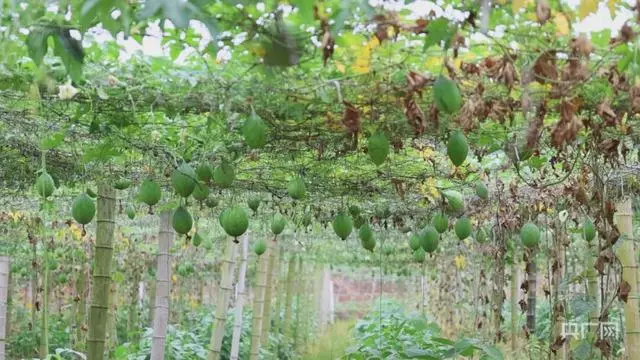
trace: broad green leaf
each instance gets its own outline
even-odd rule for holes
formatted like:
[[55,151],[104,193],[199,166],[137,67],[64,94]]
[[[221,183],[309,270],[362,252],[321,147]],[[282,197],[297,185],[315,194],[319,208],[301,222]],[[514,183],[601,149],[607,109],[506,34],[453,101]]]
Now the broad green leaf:
[[297,0],[292,3],[298,8],[299,14],[302,19],[305,23],[312,23],[313,21],[313,15],[314,1],[312,0]]
[[41,64],[43,59],[47,52],[48,48],[48,38],[51,34],[51,30],[48,28],[37,28],[32,30],[29,34],[26,39],[27,50],[29,55],[38,66]]
[[73,39],[70,35],[68,30],[57,33],[54,38],[55,40],[55,47],[54,51],[56,55],[60,57],[69,75],[73,81],[78,82],[82,80],[82,62],[84,57],[84,53],[80,41]]
[[83,160],[86,163],[93,161],[103,162],[108,160],[121,154],[109,141],[91,148],[86,149],[84,153]]
[[43,150],[50,150],[55,148],[59,146],[64,141],[64,137],[65,137],[64,133],[56,133],[46,138],[41,140],[40,143],[40,149]]
[[451,39],[455,33],[452,28],[448,19],[444,18],[438,18],[428,24],[426,28],[427,34],[424,45],[424,49],[426,49],[433,45],[439,45],[443,41],[445,42],[444,47],[445,49],[449,47]]

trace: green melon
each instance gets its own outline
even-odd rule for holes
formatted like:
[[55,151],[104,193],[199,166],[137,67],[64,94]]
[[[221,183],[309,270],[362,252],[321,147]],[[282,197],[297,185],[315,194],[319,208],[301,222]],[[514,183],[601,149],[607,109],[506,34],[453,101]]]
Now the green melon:
[[126,213],[129,219],[131,219],[131,220],[135,219],[136,214],[136,210],[134,206],[132,205],[128,205],[126,209]]
[[435,82],[433,86],[433,95],[434,101],[439,111],[449,114],[453,114],[459,110],[462,104],[462,99],[457,84],[450,79],[444,76],[440,76]]
[[250,116],[245,122],[242,131],[245,141],[250,148],[254,149],[263,148],[266,143],[266,126],[263,120],[254,112]]
[[360,216],[353,217],[353,222],[354,228],[359,229],[366,223],[366,221],[364,217],[359,215]]
[[438,213],[433,216],[431,223],[431,225],[435,228],[437,232],[441,234],[447,231],[449,225],[448,218],[445,214]]
[[361,209],[356,205],[351,205],[349,208],[349,212],[352,217],[356,217],[360,215],[361,211]]
[[430,227],[425,228],[420,236],[420,241],[422,249],[427,252],[431,253],[438,249],[439,241],[439,234],[434,227]]
[[172,184],[177,194],[185,198],[191,195],[195,188],[197,184],[197,176],[195,172],[191,166],[186,163],[182,163],[178,168],[174,169],[171,178]]
[[203,241],[203,237],[196,231],[192,238],[192,243],[194,247],[197,247],[201,245]]
[[365,224],[360,228],[359,233],[359,237],[361,241],[361,244],[363,248],[372,252],[376,246],[376,242],[373,233],[368,224]]
[[419,263],[423,263],[425,259],[425,251],[421,248],[416,249],[418,250],[413,251],[412,255],[413,259],[413,261]]
[[209,208],[211,209],[217,207],[217,206],[219,202],[217,198],[207,198],[205,202],[205,205]]
[[82,193],[75,199],[72,205],[72,215],[75,220],[80,224],[85,225],[91,222],[95,215],[96,211],[96,207],[94,202],[86,193]]
[[281,215],[277,215],[272,219],[271,224],[271,230],[274,235],[278,235],[282,233],[283,232],[286,225],[286,221]]
[[195,187],[192,193],[193,198],[196,200],[201,202],[207,199],[209,195],[210,191],[207,185],[203,183],[198,182]]
[[175,231],[179,234],[187,234],[192,228],[193,224],[193,220],[191,215],[184,207],[180,206],[174,212],[172,218],[172,224]]
[[333,224],[333,230],[342,240],[346,240],[348,236],[349,236],[353,229],[353,223],[351,217],[343,213],[339,213],[335,218]]
[[229,211],[231,209],[229,208],[225,209],[219,214],[219,218],[218,216],[220,226],[224,227],[223,226],[224,221],[223,223],[224,218]]
[[475,191],[477,196],[484,200],[488,199],[488,189],[486,185],[481,181],[477,181],[475,185]]
[[138,191],[137,197],[138,201],[140,201],[150,206],[152,206],[156,204],[160,201],[161,197],[161,191],[160,186],[151,180],[145,180],[141,185]]
[[451,161],[455,166],[459,166],[463,164],[466,159],[468,155],[469,149],[465,136],[459,131],[454,131],[450,136],[447,145],[447,153]]
[[464,202],[462,194],[456,191],[452,190],[447,190],[443,192],[443,194],[447,201],[447,210],[452,213],[458,213],[464,210]]
[[266,249],[266,244],[264,240],[262,239],[258,239],[254,244],[253,249],[257,256],[258,255],[259,256],[265,253]]
[[228,235],[234,237],[240,236],[245,233],[248,227],[248,216],[243,208],[235,206],[228,209],[228,210],[222,219],[222,224],[223,228]]
[[203,248],[208,251],[212,250],[213,246],[213,243],[211,239],[207,238],[205,238],[202,243]]
[[527,247],[531,248],[536,247],[538,243],[540,238],[540,231],[538,227],[534,224],[530,222],[528,222],[521,228],[520,232],[520,236],[522,244]]
[[465,239],[471,234],[472,228],[471,220],[467,217],[465,216],[461,216],[456,222],[454,226],[454,228],[456,235],[460,240],[464,240]]
[[255,213],[257,213],[257,211],[261,202],[261,199],[257,197],[252,197],[254,198],[250,198],[247,202],[249,208]]
[[588,242],[590,242],[595,238],[596,232],[594,224],[590,218],[586,218],[584,222],[583,221],[582,231],[582,235],[584,239]]
[[55,184],[53,179],[48,173],[44,172],[37,178],[35,185],[36,190],[39,195],[46,199],[47,198],[52,195],[55,188]]
[[386,159],[389,153],[389,142],[385,135],[381,133],[376,133],[369,138],[367,146],[367,150],[370,158],[373,163],[378,166],[382,164]]
[[486,243],[486,242],[488,238],[487,234],[484,228],[483,229],[482,227],[477,230],[476,235],[475,237],[477,242],[481,244]]
[[409,247],[413,250],[414,250],[418,249],[421,245],[421,239],[419,235],[417,234],[413,234],[409,239]]
[[222,188],[229,188],[233,183],[235,179],[235,170],[231,165],[226,162],[222,162],[221,164],[217,166],[214,170],[213,176],[213,180],[216,185]]
[[287,188],[289,196],[295,200],[300,200],[305,198],[306,194],[306,185],[301,177],[295,177],[290,180]]
[[210,182],[213,177],[213,175],[214,171],[212,166],[207,162],[201,162],[198,166],[196,170],[197,179],[206,183]]
[[113,187],[118,190],[124,190],[130,187],[132,183],[131,180],[124,178],[119,178],[113,185]]

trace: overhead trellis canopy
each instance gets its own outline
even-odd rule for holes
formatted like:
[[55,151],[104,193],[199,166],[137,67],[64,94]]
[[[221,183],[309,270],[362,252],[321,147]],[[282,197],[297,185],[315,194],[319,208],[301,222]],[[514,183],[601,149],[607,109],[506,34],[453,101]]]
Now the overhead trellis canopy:
[[[68,185],[125,176],[138,182],[150,176],[167,185],[171,169],[181,163],[232,161],[238,175],[234,190],[272,193],[277,198],[286,198],[286,184],[291,177],[301,175],[307,181],[312,201],[333,206],[356,201],[405,200],[412,204],[439,204],[438,190],[462,187],[479,179],[518,176],[534,189],[558,183],[578,173],[588,152],[596,152],[614,167],[622,157],[635,157],[637,138],[633,133],[640,92],[633,82],[637,66],[631,59],[634,26],[628,23],[617,33],[573,34],[568,27],[572,14],[550,5],[549,15],[535,7],[494,5],[487,24],[478,20],[479,5],[458,4],[451,15],[438,9],[420,16],[417,11],[372,7],[366,2],[322,2],[310,9],[294,2],[293,8],[264,2],[239,6],[222,1],[191,8],[140,10],[148,19],[137,21],[121,18],[106,23],[102,10],[70,7],[71,21],[62,9],[20,12],[21,21],[9,28],[16,39],[2,43],[12,52],[5,62],[1,109],[3,141],[2,180],[5,188],[28,188],[41,164],[40,149],[47,149],[47,170],[60,182]],[[152,57],[136,54],[123,63],[121,50],[113,41],[100,41],[91,26],[100,23],[111,34],[122,32],[141,42],[146,31],[154,31],[153,19],[161,19],[159,32],[169,57]],[[463,101],[460,109],[449,115],[437,106],[432,88],[441,74],[454,81]],[[254,112],[267,124],[266,147],[252,151],[244,141],[241,127]],[[446,145],[451,132],[462,129],[472,149],[464,166],[456,168],[447,159]],[[384,133],[394,151],[380,167],[372,163],[367,153],[367,139],[377,133]],[[507,18],[523,11],[533,20],[520,23]],[[187,19],[198,20],[207,27],[183,27]],[[491,27],[497,21],[507,24],[507,30]],[[82,42],[68,30],[79,31]],[[417,210],[402,205],[408,214]],[[535,28],[539,36],[528,35]]]

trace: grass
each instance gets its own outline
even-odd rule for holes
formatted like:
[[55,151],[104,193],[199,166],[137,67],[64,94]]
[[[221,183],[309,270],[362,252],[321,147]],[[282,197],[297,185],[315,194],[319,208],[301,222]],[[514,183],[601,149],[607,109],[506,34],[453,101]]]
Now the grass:
[[310,344],[306,352],[302,358],[304,360],[334,360],[339,358],[345,354],[345,349],[352,343],[353,339],[352,333],[356,322],[356,320],[346,320],[342,321],[338,321],[330,326],[325,332],[324,334],[320,335],[315,343]]

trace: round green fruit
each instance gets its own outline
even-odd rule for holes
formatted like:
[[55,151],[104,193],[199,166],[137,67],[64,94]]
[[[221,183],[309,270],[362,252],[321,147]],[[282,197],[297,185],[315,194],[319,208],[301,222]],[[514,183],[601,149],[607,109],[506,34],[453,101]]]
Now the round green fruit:
[[287,189],[288,193],[291,198],[295,200],[299,200],[303,199],[306,195],[306,185],[301,177],[295,177],[290,180]]
[[137,197],[138,200],[150,206],[152,206],[156,204],[160,201],[161,197],[161,190],[159,185],[151,180],[145,180],[141,185],[138,192]]
[[132,205],[128,205],[126,209],[126,213],[129,219],[131,220],[135,219],[136,214],[136,210],[134,206]]
[[591,219],[587,218],[584,222],[582,228],[582,235],[584,239],[588,242],[590,242],[595,238],[596,232],[595,227]]
[[447,147],[447,153],[451,161],[455,166],[459,166],[463,164],[467,157],[469,149],[465,136],[459,131],[455,131],[450,135]]
[[256,213],[258,209],[261,202],[261,199],[257,197],[253,197],[255,198],[250,198],[247,202],[249,208],[255,213]]
[[464,240],[465,239],[470,235],[472,230],[472,226],[471,222],[469,218],[465,216],[461,216],[456,222],[454,228],[456,235],[460,240]]
[[36,190],[39,195],[46,199],[47,198],[52,195],[55,188],[55,184],[53,179],[48,173],[44,172],[37,178],[35,185]]
[[277,215],[272,219],[271,226],[271,230],[274,235],[278,235],[282,233],[283,232],[286,225],[286,221],[281,215]]
[[260,239],[254,243],[254,245],[253,249],[257,256],[258,255],[259,256],[265,253],[266,249],[266,244],[264,240]]
[[385,135],[381,133],[376,133],[369,138],[367,146],[369,156],[371,160],[374,164],[378,166],[382,164],[386,159],[389,153],[389,142]]
[[352,232],[353,226],[352,218],[344,213],[339,213],[335,218],[333,224],[333,229],[336,234],[344,241],[350,234]]
[[207,162],[203,162],[198,165],[198,166],[196,170],[197,179],[201,181],[206,182],[208,183],[213,177],[213,173],[214,171],[212,166]]
[[464,210],[464,202],[462,194],[456,191],[452,190],[448,190],[443,192],[443,194],[447,201],[447,210],[454,214],[458,213]]
[[250,148],[254,149],[263,148],[266,143],[266,126],[264,122],[254,111],[250,116],[245,122],[242,131],[245,141]]
[[177,194],[185,198],[191,195],[197,185],[196,174],[192,167],[186,163],[182,163],[178,168],[174,169],[171,178],[172,184]]
[[233,206],[227,210],[222,218],[222,224],[223,228],[228,235],[234,237],[240,236],[245,233],[248,227],[248,218],[247,214],[243,208],[237,206]]
[[522,244],[527,247],[531,248],[536,247],[538,243],[540,238],[540,233],[539,229],[534,223],[528,222],[521,228],[520,232],[520,236]]
[[488,200],[488,189],[486,185],[481,181],[477,181],[475,185],[475,189],[476,195],[480,198],[484,200]]
[[197,247],[201,245],[203,241],[203,237],[196,231],[192,238],[192,243],[194,247]]
[[418,250],[413,251],[412,255],[413,257],[413,261],[419,263],[423,263],[425,259],[425,251],[421,248],[416,249]]
[[193,224],[193,220],[191,215],[184,207],[180,206],[174,212],[172,218],[172,224],[175,231],[179,234],[187,234],[192,228]]
[[72,215],[75,220],[80,224],[85,225],[91,222],[95,215],[96,211],[96,207],[94,202],[86,193],[82,193],[75,199],[72,205]]
[[426,227],[420,237],[420,243],[423,250],[429,253],[431,253],[437,250],[439,243],[439,233],[432,227]]
[[352,217],[356,217],[360,215],[361,211],[361,209],[356,205],[351,205],[349,208],[349,212]]
[[131,180],[124,178],[119,178],[113,185],[113,187],[118,190],[124,190],[130,187],[132,183]]
[[375,248],[376,244],[376,241],[374,237],[371,237],[364,240],[361,240],[361,244],[363,248],[369,251],[373,252]]
[[365,241],[366,241],[373,238],[373,232],[368,224],[365,224],[361,226],[359,230],[359,236],[360,240]]
[[431,224],[435,229],[437,232],[441,234],[447,231],[449,225],[448,218],[445,214],[438,213],[434,215],[432,219]]
[[409,246],[411,249],[412,250],[417,250],[421,245],[421,237],[417,234],[413,234],[409,239]]
[[222,188],[229,188],[233,183],[235,179],[235,171],[233,167],[227,163],[223,162],[214,169],[213,178],[214,183],[218,186]]
[[218,203],[218,199],[216,198],[207,198],[205,202],[205,205],[209,208],[211,209],[217,207]]
[[456,83],[450,79],[444,76],[440,76],[433,85],[433,94],[434,102],[439,111],[449,114],[455,113],[459,110],[462,104],[462,99]]
[[198,182],[195,187],[191,195],[192,195],[195,200],[199,201],[203,201],[207,199],[209,195],[210,191],[207,185],[203,183],[199,182]]

